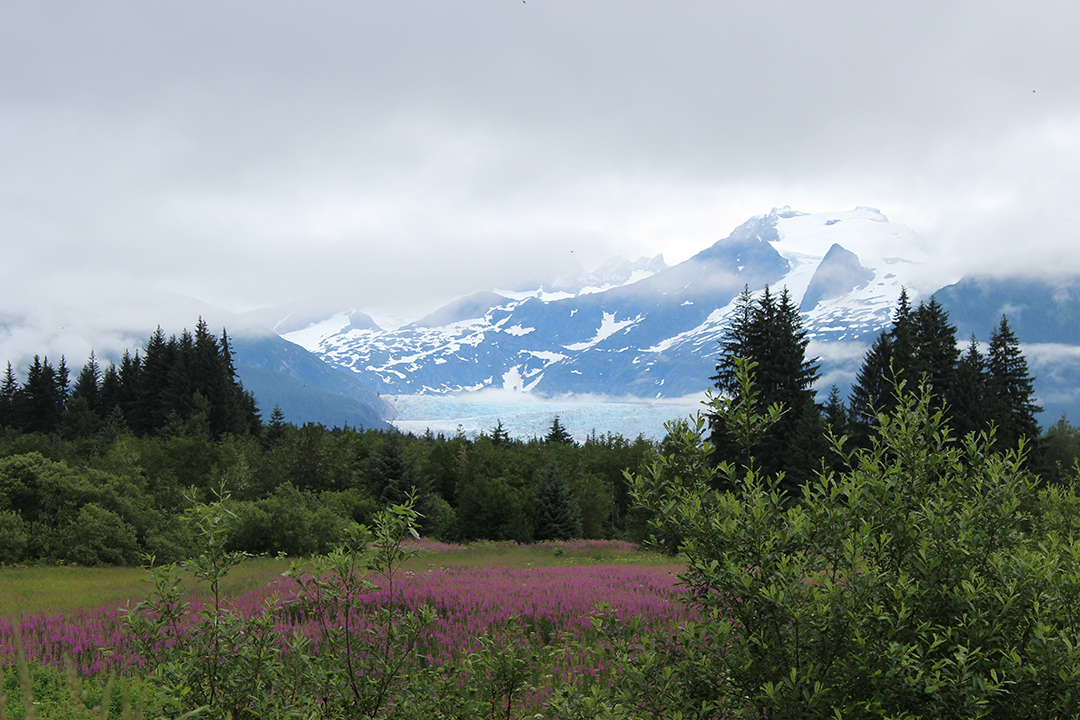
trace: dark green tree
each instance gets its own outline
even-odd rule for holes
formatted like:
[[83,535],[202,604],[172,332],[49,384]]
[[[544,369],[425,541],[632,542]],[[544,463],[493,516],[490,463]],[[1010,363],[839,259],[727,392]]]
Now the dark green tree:
[[416,510],[422,515],[421,527],[426,534],[436,530],[434,526],[432,483],[428,476],[420,472],[415,461],[410,455],[406,437],[400,432],[392,431],[385,434],[381,445],[369,456],[365,482],[369,492],[387,506],[400,505],[413,496]]
[[856,375],[856,380],[851,389],[849,419],[853,437],[857,444],[865,446],[868,442],[876,413],[886,411],[893,403],[890,382],[893,378],[892,340],[887,332],[882,332],[872,343]]
[[16,394],[19,388],[19,385],[10,362],[8,362],[2,381],[0,381],[0,428],[14,426],[15,422],[15,414],[14,407]]
[[581,515],[578,503],[557,464],[553,462],[547,465],[540,480],[534,491],[535,523],[534,536],[536,540],[567,540],[581,537],[582,533]]
[[69,370],[66,364],[66,358],[62,354],[60,362],[56,369],[54,378],[55,396],[59,404],[61,411],[66,404],[70,391]]
[[853,436],[857,443],[865,445],[869,439],[871,426],[877,413],[890,413],[896,402],[893,387],[895,381],[903,371],[913,365],[915,324],[906,288],[902,288],[890,329],[882,332],[872,343],[856,376],[856,380],[851,390],[849,417]]
[[969,433],[981,431],[986,427],[988,418],[985,399],[987,380],[986,359],[980,350],[979,344],[974,334],[966,351],[960,359],[957,366],[953,390],[949,404],[949,413],[952,429],[957,437],[963,437]]
[[[819,376],[817,360],[805,358],[809,340],[802,326],[800,313],[785,287],[778,301],[767,286],[757,302],[746,289],[737,300],[735,316],[721,341],[721,351],[713,378],[717,390],[724,396],[733,397],[739,392],[736,376],[736,358],[744,358],[756,364],[759,392],[756,401],[761,409],[776,403],[782,404],[786,411],[773,434],[762,438],[755,450],[755,456],[762,468],[771,473],[784,473],[785,490],[793,494],[814,473],[827,449],[822,433],[820,410],[815,402],[813,386]],[[710,427],[717,461],[737,461],[742,455],[719,415],[710,415]]]
[[171,391],[170,372],[176,361],[176,347],[175,338],[170,342],[159,325],[145,344],[138,380],[133,417],[129,418],[132,429],[139,434],[147,434],[159,431],[177,410],[175,399]]
[[828,429],[838,438],[848,433],[848,410],[841,397],[837,385],[832,385],[828,396],[823,408],[823,418]]
[[1058,421],[1051,425],[1040,439],[1036,456],[1038,460],[1037,472],[1046,484],[1065,484],[1070,477],[1080,477],[1080,429],[1068,421],[1067,417],[1064,413]]
[[111,362],[102,372],[102,376],[98,394],[97,412],[104,419],[108,419],[112,413],[114,409],[121,410],[122,386],[118,368]]
[[1029,374],[1026,360],[1020,348],[1019,342],[1011,328],[1004,314],[997,328],[992,332],[988,349],[986,399],[990,422],[997,426],[997,439],[1003,448],[1015,448],[1022,437],[1034,442],[1039,437],[1039,428],[1035,416],[1043,409],[1034,402],[1034,377]]
[[527,490],[516,486],[516,479],[499,476],[492,478],[480,476],[464,480],[458,493],[456,539],[466,541],[479,539],[500,540],[514,540],[520,542],[532,542],[533,536],[528,509],[529,501]]
[[69,439],[89,438],[94,436],[104,427],[104,422],[91,408],[89,401],[84,396],[73,396],[69,400],[61,417],[61,421],[58,429],[64,438]]
[[903,383],[906,392],[912,392],[924,378],[933,396],[932,400],[938,409],[950,404],[956,395],[957,369],[959,358],[954,326],[949,323],[947,313],[935,297],[912,310],[906,290],[902,288],[891,327],[876,338],[866,355],[852,388],[850,401],[852,436],[857,444],[866,446],[877,414],[891,414],[899,401],[893,389],[895,383]]
[[124,416],[126,424],[135,432],[139,433],[137,421],[133,424],[133,420],[139,416],[137,407],[140,389],[140,376],[142,361],[138,351],[132,356],[129,351],[124,351],[118,370],[119,387],[118,398],[118,404]]
[[510,438],[508,433],[500,419],[498,419],[496,427],[492,430],[491,439],[493,444],[497,446],[510,442]]
[[287,425],[284,412],[279,405],[275,405],[271,413],[269,421],[266,425],[264,431],[264,437],[265,443],[269,446],[275,445],[282,440],[285,434]]
[[27,370],[26,381],[16,392],[13,399],[13,408],[16,426],[24,432],[50,433],[58,429],[64,408],[66,397],[66,376],[62,379],[46,358],[35,355],[33,361]]
[[937,408],[954,399],[957,366],[960,355],[957,345],[956,328],[949,322],[947,313],[935,297],[931,297],[929,301],[919,305],[914,314],[914,349],[908,381],[913,387],[925,378]]
[[576,444],[572,436],[566,430],[560,422],[559,417],[556,415],[553,420],[549,431],[545,437],[545,442],[551,445],[574,445]]
[[72,389],[71,399],[81,398],[85,400],[88,409],[96,413],[100,413],[99,400],[99,394],[102,381],[102,371],[96,359],[95,353],[91,351],[90,357],[80,372]]
[[385,434],[379,447],[369,456],[365,477],[365,484],[371,494],[382,499],[385,504],[400,504],[399,499],[405,498],[410,491],[420,483],[416,469],[407,456],[404,436],[398,432],[391,431]]

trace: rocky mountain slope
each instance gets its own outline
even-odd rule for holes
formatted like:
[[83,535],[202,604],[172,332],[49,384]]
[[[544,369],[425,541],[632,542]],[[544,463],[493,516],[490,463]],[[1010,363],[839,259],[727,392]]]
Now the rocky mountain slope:
[[496,388],[541,394],[590,393],[644,397],[674,397],[699,392],[709,385],[718,342],[734,308],[734,300],[745,287],[757,292],[768,284],[778,292],[785,286],[806,314],[806,326],[817,343],[855,342],[887,325],[902,284],[917,298],[914,282],[919,267],[929,261],[916,235],[873,209],[806,215],[786,208],[752,218],[722,240],[675,267],[663,267],[644,278],[603,290],[581,291],[552,298],[536,293],[523,297],[486,290],[469,295],[412,324],[389,331],[357,320],[356,309],[348,308],[283,335],[337,367],[350,369],[379,391],[388,394],[452,393]]

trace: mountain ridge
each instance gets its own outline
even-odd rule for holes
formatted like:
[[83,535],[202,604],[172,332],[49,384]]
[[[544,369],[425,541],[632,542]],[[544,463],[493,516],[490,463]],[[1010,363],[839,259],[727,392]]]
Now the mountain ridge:
[[[346,330],[329,323],[322,329],[285,334],[330,363],[357,372],[369,385],[389,394],[468,392],[492,386],[551,395],[575,392],[596,392],[653,397],[685,395],[707,387],[717,346],[738,295],[746,288],[756,292],[767,286],[787,286],[799,303],[809,287],[818,289],[808,329],[810,336],[821,341],[854,340],[887,326],[900,286],[912,276],[884,257],[862,264],[856,254],[836,242],[830,243],[831,261],[850,281],[853,270],[861,274],[841,296],[831,285],[825,293],[822,276],[812,283],[825,258],[799,252],[788,223],[797,221],[817,232],[846,237],[838,226],[845,222],[890,224],[877,210],[862,208],[848,213],[806,214],[783,208],[749,219],[727,235],[683,262],[636,281],[602,291],[548,299],[537,296],[501,301],[497,293],[477,293],[454,302],[419,322],[394,330]],[[915,268],[923,259],[919,257],[905,264]],[[892,234],[912,233],[896,225]]]
[[[889,325],[902,287],[915,303],[956,285],[970,288],[960,276],[941,288],[923,281],[936,262],[924,239],[870,206],[842,212],[804,213],[784,207],[748,219],[729,234],[681,263],[603,291],[551,294],[542,287],[514,298],[484,291],[456,300],[419,321],[395,330],[311,328],[291,337],[331,364],[349,369],[382,393],[391,395],[468,393],[493,388],[548,397],[592,393],[660,399],[691,395],[708,387],[718,349],[739,292],[786,288],[802,311],[812,353],[820,357],[822,372],[821,393],[834,383],[846,394],[871,339]],[[958,299],[952,302],[958,325],[965,327]],[[1026,321],[1018,316],[1014,325],[1023,341]],[[994,324],[985,324],[976,333],[987,337]]]

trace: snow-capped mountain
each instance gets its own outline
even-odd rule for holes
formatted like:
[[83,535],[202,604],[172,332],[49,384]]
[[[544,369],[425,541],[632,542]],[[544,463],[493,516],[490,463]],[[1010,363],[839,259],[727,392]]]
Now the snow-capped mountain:
[[[596,393],[647,398],[674,397],[697,393],[708,387],[720,339],[744,287],[756,292],[768,285],[778,292],[785,287],[805,314],[805,326],[818,347],[856,341],[887,326],[902,285],[916,302],[919,298],[918,273],[930,260],[919,237],[870,207],[836,213],[803,214],[784,208],[750,219],[725,238],[682,263],[667,268],[660,257],[635,263],[614,259],[577,284],[536,288],[533,292],[482,291],[460,299],[414,323],[390,331],[360,321],[352,308],[282,333],[285,338],[304,347],[331,364],[355,372],[371,386],[384,394],[441,394],[495,388],[552,396],[567,393]],[[822,352],[825,373],[854,373],[835,359],[841,357],[856,368],[862,352]]]

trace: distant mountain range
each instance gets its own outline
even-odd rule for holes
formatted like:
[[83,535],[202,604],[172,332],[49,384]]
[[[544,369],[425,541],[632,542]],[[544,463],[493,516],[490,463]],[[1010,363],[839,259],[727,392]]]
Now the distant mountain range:
[[[813,354],[821,359],[821,394],[834,383],[845,396],[872,338],[889,325],[902,286],[915,304],[934,293],[947,309],[963,343],[974,334],[984,345],[1004,312],[1024,346],[1047,426],[1066,411],[1074,421],[1080,417],[1080,279],[956,278],[944,288],[926,284],[935,261],[924,239],[869,207],[845,212],[805,214],[785,208],[749,219],[727,237],[671,268],[658,256],[631,261],[616,257],[590,273],[578,266],[553,278],[534,278],[510,288],[482,288],[400,328],[383,328],[363,309],[342,301],[319,299],[235,315],[188,298],[144,291],[118,293],[111,305],[128,303],[124,313],[73,307],[53,308],[37,317],[32,310],[0,309],[0,349],[13,346],[13,337],[45,337],[45,347],[34,346],[27,352],[67,353],[69,366],[77,368],[85,360],[70,349],[72,327],[82,334],[78,349],[94,347],[100,360],[117,360],[124,349],[138,349],[158,323],[171,335],[205,317],[211,329],[228,328],[241,380],[256,396],[265,419],[280,404],[289,421],[385,428],[395,417],[395,405],[382,396],[467,394],[491,389],[522,398],[557,398],[570,395],[653,401],[670,413],[671,401],[707,390],[721,340],[742,289],[788,291],[802,311]],[[31,357],[0,357],[24,367]],[[543,422],[533,408],[529,428]],[[401,418],[404,427],[415,427],[417,418]],[[397,403],[396,407],[422,407],[423,403]],[[626,403],[627,413],[643,412]],[[607,407],[600,418],[618,411]]]
[[1080,280],[1055,283],[1017,279],[961,278],[945,288],[924,287],[933,258],[924,239],[869,207],[845,212],[805,214],[785,208],[749,219],[728,236],[684,262],[668,268],[659,257],[631,263],[618,257],[593,273],[538,283],[533,289],[479,290],[403,327],[383,330],[359,308],[292,306],[261,313],[260,321],[334,366],[349,370],[371,387],[389,395],[467,393],[492,387],[546,396],[580,393],[669,399],[707,389],[719,344],[741,290],[786,289],[802,310],[813,353],[821,357],[822,392],[835,383],[845,395],[871,339],[889,324],[902,286],[916,303],[936,291],[965,341],[974,333],[985,342],[1004,311],[1027,349],[1039,392],[1050,422],[1063,411],[1076,408],[1080,371]]

